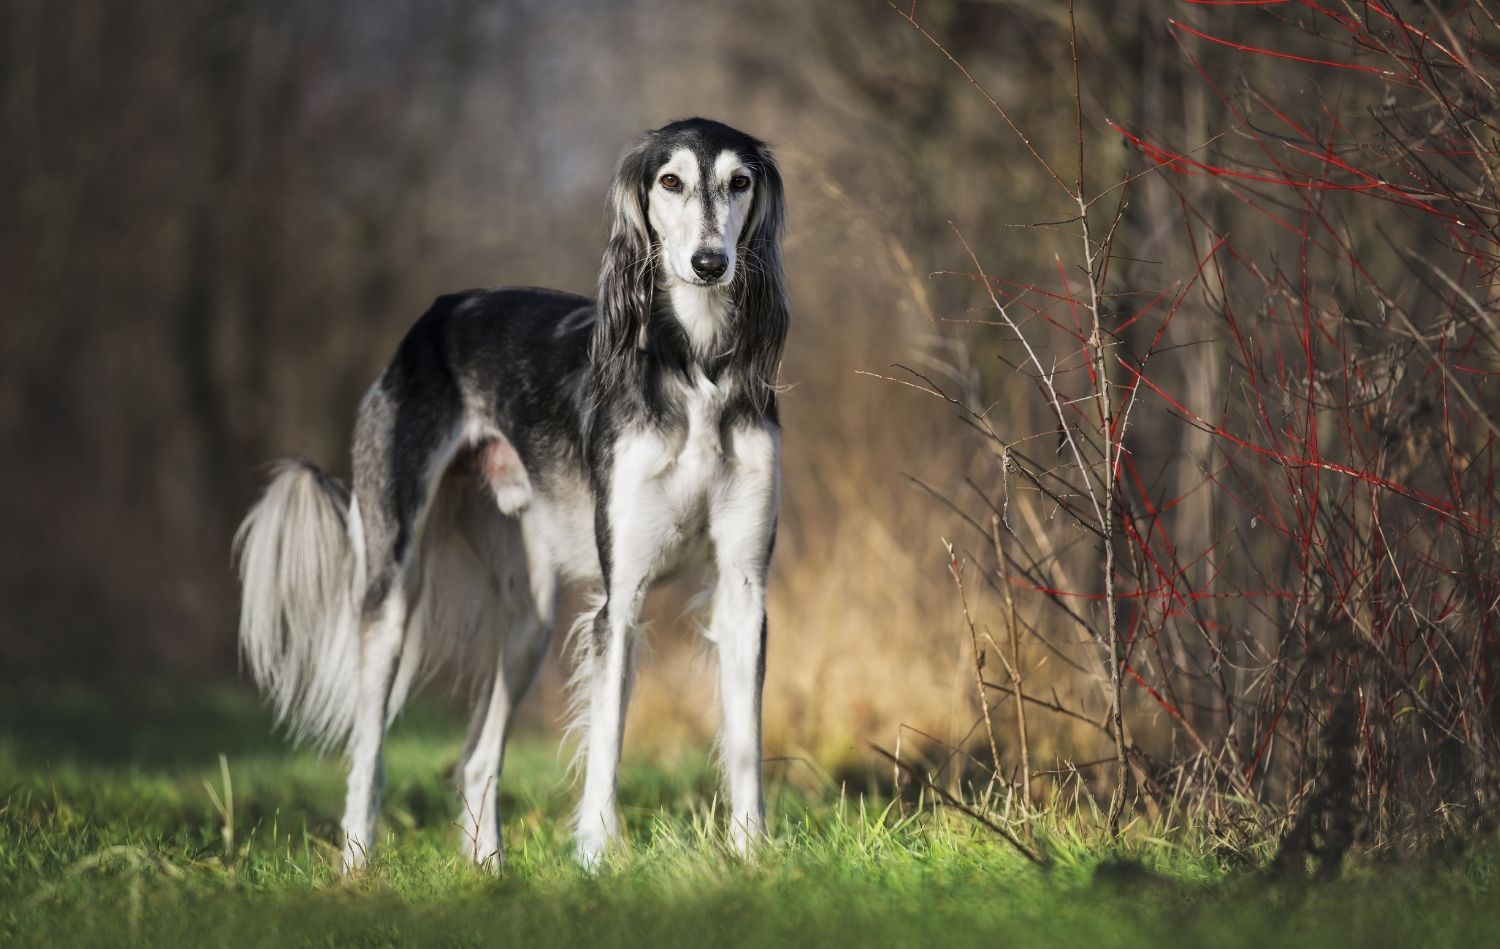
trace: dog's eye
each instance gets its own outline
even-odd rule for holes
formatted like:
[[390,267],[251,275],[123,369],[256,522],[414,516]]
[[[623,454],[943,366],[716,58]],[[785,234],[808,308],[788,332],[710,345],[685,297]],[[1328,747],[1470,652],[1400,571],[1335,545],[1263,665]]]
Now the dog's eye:
[[742,175],[736,175],[731,179],[730,184],[731,189],[735,191],[743,191],[747,190],[750,184],[750,180],[748,176]]
[[678,176],[671,174],[666,174],[660,177],[659,182],[661,186],[670,191],[677,191],[681,189],[682,183]]

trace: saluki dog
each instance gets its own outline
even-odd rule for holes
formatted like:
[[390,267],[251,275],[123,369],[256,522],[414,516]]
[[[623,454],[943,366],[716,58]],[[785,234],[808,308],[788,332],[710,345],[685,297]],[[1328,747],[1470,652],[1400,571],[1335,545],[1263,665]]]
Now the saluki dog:
[[649,132],[624,154],[609,189],[610,229],[595,300],[547,289],[509,288],[442,295],[414,324],[359,405],[352,447],[353,491],[305,461],[282,461],[234,539],[243,595],[238,635],[250,669],[295,737],[348,755],[342,854],[344,870],[362,867],[376,838],[385,732],[413,686],[436,669],[470,674],[478,697],[458,768],[466,852],[476,863],[498,865],[503,856],[497,789],[510,719],[546,652],[559,584],[581,582],[598,594],[572,632],[573,708],[584,778],[574,826],[577,860],[593,869],[620,832],[615,785],[643,598],[654,583],[694,565],[712,576],[704,634],[716,647],[722,714],[720,753],[728,793],[730,841],[744,853],[764,831],[761,773],[761,698],[765,667],[767,575],[778,515],[780,429],[775,384],[789,318],[780,254],[784,209],[782,177],[766,144],[719,122],[689,118]]

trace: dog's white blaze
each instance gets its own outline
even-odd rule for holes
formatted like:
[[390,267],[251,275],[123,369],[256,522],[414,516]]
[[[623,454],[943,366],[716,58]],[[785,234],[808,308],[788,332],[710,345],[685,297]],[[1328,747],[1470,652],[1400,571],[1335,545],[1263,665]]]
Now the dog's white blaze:
[[[678,321],[682,324],[694,349],[700,355],[717,355],[717,341],[726,327],[732,304],[730,292],[737,264],[737,244],[753,203],[753,186],[739,193],[729,186],[735,175],[750,175],[736,154],[728,149],[716,156],[710,180],[702,181],[697,156],[689,149],[678,149],[658,171],[648,201],[648,218],[660,243],[661,275]],[[701,250],[721,252],[726,256],[726,271],[714,284],[706,285],[695,275],[691,258]],[[667,190],[659,181],[666,174],[675,175],[682,182],[678,191]],[[702,188],[711,188],[712,221],[705,220]]]
[[[737,260],[737,244],[753,202],[754,183],[744,191],[734,192],[728,185],[735,175],[742,174],[751,177],[734,151],[726,150],[716,156],[710,181],[701,181],[697,157],[690,149],[677,149],[657,171],[656,180],[648,196],[648,222],[660,242],[660,254],[667,267],[662,268],[669,283],[703,284],[692,268],[692,256],[700,250],[720,251],[727,256],[726,272],[716,281],[716,286],[727,287],[733,282]],[[711,203],[714,211],[712,223],[704,219],[702,188],[712,189]],[[675,175],[681,182],[680,188],[674,192],[661,185],[660,179],[667,174]]]

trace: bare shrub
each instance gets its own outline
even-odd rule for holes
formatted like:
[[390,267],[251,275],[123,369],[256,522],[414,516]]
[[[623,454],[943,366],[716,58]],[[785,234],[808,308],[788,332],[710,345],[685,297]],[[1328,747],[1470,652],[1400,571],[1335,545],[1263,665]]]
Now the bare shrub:
[[[1167,110],[1152,102],[1113,122],[1091,112],[1072,9],[1074,153],[1054,161],[926,28],[916,7],[896,11],[968,77],[1035,159],[1032,177],[1064,209],[1045,230],[1064,236],[1052,281],[997,279],[960,233],[961,254],[1008,339],[988,354],[1028,380],[1030,391],[944,385],[911,370],[899,378],[946,401],[967,421],[995,463],[988,479],[944,498],[968,523],[968,559],[999,595],[989,601],[1003,630],[1017,597],[1027,649],[1008,653],[1033,666],[990,677],[986,716],[1011,701],[1091,727],[1055,749],[1056,759],[1096,758],[1087,786],[1110,799],[1104,821],[1116,832],[1130,804],[1159,816],[1190,813],[1222,826],[1291,827],[1279,862],[1333,865],[1356,843],[1385,847],[1470,831],[1491,815],[1500,744],[1495,686],[1500,667],[1500,528],[1496,480],[1500,353],[1500,59],[1494,15],[1483,2],[1420,8],[1414,21],[1387,4],[1307,2],[1188,10],[1192,23],[1160,16],[1160,39],[1175,41],[1183,122],[1151,127]],[[1086,163],[1104,136],[1123,138],[1132,156],[1124,166]],[[975,668],[1003,650],[974,638]],[[1020,730],[1006,775],[1031,748]],[[1283,81],[1287,69],[1304,71],[1300,90]]]

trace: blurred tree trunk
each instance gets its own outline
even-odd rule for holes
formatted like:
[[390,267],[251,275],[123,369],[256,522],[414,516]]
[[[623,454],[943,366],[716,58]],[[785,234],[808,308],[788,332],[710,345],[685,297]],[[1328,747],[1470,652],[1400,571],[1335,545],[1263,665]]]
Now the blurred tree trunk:
[[[251,352],[260,348],[264,333],[234,333],[244,302],[231,299],[244,284],[236,270],[235,241],[247,239],[244,200],[245,163],[253,148],[246,135],[246,114],[258,91],[252,86],[253,45],[247,42],[258,7],[246,0],[221,0],[216,7],[199,10],[203,18],[183,34],[184,56],[201,82],[202,96],[197,103],[202,136],[198,144],[206,155],[207,178],[191,212],[183,281],[172,313],[172,337],[184,394],[184,411],[194,442],[199,485],[206,491],[202,527],[218,541],[227,540],[233,502],[245,496],[245,444],[236,436],[219,355],[221,338],[232,337]],[[264,356],[248,356],[251,363],[263,366]]]

